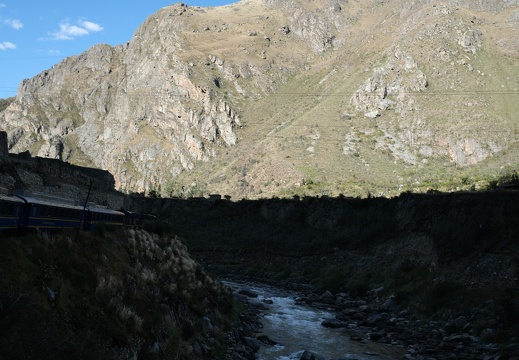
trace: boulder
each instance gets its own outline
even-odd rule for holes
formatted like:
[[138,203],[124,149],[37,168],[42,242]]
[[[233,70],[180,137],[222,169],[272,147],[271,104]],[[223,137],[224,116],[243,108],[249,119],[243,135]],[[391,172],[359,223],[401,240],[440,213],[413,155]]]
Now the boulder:
[[261,342],[257,339],[250,337],[245,337],[241,340],[243,340],[244,344],[255,352],[256,352],[260,349],[261,345]]
[[246,289],[243,289],[238,291],[238,294],[246,296],[252,298],[257,298],[258,296],[258,294],[250,290]]
[[344,322],[338,319],[325,319],[321,324],[322,326],[330,328],[342,328],[347,326],[348,325]]
[[327,291],[321,295],[318,300],[318,302],[324,303],[327,304],[334,304],[335,302],[335,298],[333,294],[329,291]]

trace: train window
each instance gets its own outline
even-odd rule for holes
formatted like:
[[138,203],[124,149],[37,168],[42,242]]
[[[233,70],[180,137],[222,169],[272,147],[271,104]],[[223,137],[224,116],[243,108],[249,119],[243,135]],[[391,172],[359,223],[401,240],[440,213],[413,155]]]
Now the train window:
[[7,204],[2,203],[1,205],[0,203],[0,214],[7,214]]

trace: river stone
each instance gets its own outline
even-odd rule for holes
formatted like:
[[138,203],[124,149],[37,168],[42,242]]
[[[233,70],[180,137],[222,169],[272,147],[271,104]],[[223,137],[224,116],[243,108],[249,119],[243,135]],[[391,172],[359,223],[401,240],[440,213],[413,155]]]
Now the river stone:
[[370,333],[369,338],[374,341],[378,341],[387,336],[387,333],[385,329],[383,329]]
[[306,350],[305,350],[300,358],[300,360],[316,360],[315,356],[310,351]]
[[329,304],[334,304],[335,302],[335,298],[333,294],[329,291],[327,291],[319,297],[318,301],[322,303]]
[[321,324],[322,326],[330,328],[341,328],[346,327],[346,323],[343,322],[337,319],[325,319]]
[[299,360],[325,360],[323,357],[310,351],[306,350],[305,350],[301,356]]
[[459,316],[459,317],[451,321],[445,326],[445,330],[450,334],[451,334],[464,328],[467,324],[467,320],[465,316]]
[[341,310],[340,315],[346,317],[350,317],[357,313],[357,309],[353,308],[348,308]]
[[245,289],[241,289],[243,290],[238,291],[238,294],[247,296],[248,297],[253,298],[257,298],[258,296],[258,294],[250,290]]
[[254,360],[255,358],[254,354],[251,349],[243,345],[240,344],[235,346],[235,354],[233,354],[234,358],[235,359],[240,360],[245,359],[250,360]]
[[387,321],[389,319],[389,315],[385,313],[380,313],[382,314],[377,314],[370,316],[366,319],[366,323],[370,324],[371,325]]
[[361,333],[354,333],[350,335],[350,339],[354,341],[363,341],[364,339]]
[[369,335],[369,339],[373,341],[377,341],[381,339],[383,337],[379,334],[377,333],[372,333],[370,334]]
[[394,296],[390,296],[380,307],[380,310],[383,311],[396,311],[397,309],[397,305]]
[[254,352],[256,352],[260,349],[261,345],[261,342],[258,340],[254,338],[250,337],[243,337],[243,341],[247,347],[251,348]]
[[276,345],[279,344],[275,341],[269,338],[269,337],[265,335],[261,335],[257,337],[257,339],[265,344],[270,345]]

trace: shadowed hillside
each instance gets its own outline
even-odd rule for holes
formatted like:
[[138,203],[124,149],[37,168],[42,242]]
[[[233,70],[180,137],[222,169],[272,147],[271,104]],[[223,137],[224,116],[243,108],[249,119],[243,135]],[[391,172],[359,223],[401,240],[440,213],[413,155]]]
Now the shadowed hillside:
[[125,232],[99,229],[93,233],[31,234],[1,234],[0,269],[2,273],[0,296],[0,358],[36,358],[40,359],[63,358],[111,359],[135,358],[202,358],[202,349],[205,356],[224,359],[229,345],[221,336],[229,329],[235,307],[231,294],[206,274],[199,265],[190,258],[183,243],[173,236],[160,236],[140,230]]
[[519,192],[511,190],[496,190],[483,192],[413,194],[407,193],[395,198],[307,198],[231,201],[202,199],[142,199],[138,202],[143,209],[160,209],[162,216],[168,218],[176,233],[183,237],[192,254],[210,272],[221,275],[233,274],[290,287],[295,283],[311,284],[318,289],[318,295],[328,289],[335,294],[347,293],[353,296],[366,296],[376,289],[387,297],[393,295],[398,307],[437,327],[444,326],[458,316],[465,316],[473,326],[468,333],[489,343],[496,343],[515,354],[514,337],[519,334],[516,321],[519,317],[519,264],[517,256],[519,251]]

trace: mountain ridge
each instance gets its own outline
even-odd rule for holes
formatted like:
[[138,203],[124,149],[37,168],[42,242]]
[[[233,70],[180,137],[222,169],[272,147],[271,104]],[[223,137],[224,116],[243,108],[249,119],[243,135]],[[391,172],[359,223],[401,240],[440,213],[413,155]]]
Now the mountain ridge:
[[10,152],[30,150],[32,154],[105,169],[113,173],[118,190],[155,192],[163,196],[182,196],[198,193],[223,193],[234,198],[326,194],[366,195],[370,193],[389,196],[408,190],[449,189],[484,186],[496,176],[517,166],[517,161],[506,153],[516,153],[517,124],[513,121],[519,84],[515,75],[518,65],[519,43],[512,35],[519,22],[519,1],[491,4],[483,2],[387,1],[296,1],[254,0],[213,8],[190,7],[180,3],[163,8],[148,18],[136,31],[130,42],[117,46],[97,45],[82,54],[69,58],[21,84],[15,100],[0,114],[0,127],[8,133]]

